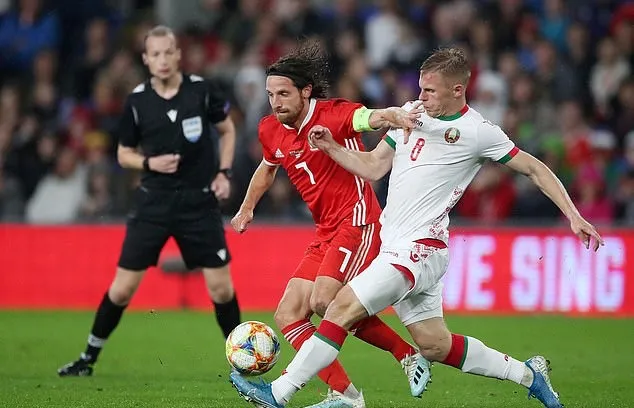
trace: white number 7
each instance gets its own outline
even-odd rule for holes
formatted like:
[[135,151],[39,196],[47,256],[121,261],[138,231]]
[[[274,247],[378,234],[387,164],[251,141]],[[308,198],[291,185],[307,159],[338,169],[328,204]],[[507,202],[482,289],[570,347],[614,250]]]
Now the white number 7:
[[301,162],[295,165],[295,168],[300,169],[304,169],[307,173],[309,177],[311,184],[315,185],[316,183],[315,179],[313,174],[308,167],[306,162],[304,161],[305,162]]
[[348,249],[343,247],[340,247],[337,249],[345,254],[344,259],[339,269],[340,273],[344,273],[350,259],[352,252],[352,251]]

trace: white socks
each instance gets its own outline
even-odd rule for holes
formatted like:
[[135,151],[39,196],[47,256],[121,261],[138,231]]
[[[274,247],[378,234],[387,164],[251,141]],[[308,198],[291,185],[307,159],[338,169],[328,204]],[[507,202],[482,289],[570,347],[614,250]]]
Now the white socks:
[[498,351],[488,347],[479,340],[472,337],[466,337],[467,350],[465,359],[461,369],[463,372],[511,381],[529,387],[532,383],[533,376],[531,371],[524,363]]
[[[313,377],[320,371],[329,365],[336,359],[339,352],[337,345],[327,340],[323,340],[317,332],[307,340],[304,343],[296,355],[288,366],[285,373],[277,379],[272,382],[272,392],[277,402],[283,404],[287,404],[293,394],[303,387]],[[349,388],[351,393],[355,392],[358,397],[358,391],[351,385]]]

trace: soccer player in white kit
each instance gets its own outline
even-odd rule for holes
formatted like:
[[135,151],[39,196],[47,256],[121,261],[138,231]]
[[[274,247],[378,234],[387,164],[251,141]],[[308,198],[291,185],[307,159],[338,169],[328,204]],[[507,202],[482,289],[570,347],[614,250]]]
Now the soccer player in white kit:
[[[408,137],[402,130],[390,130],[379,145],[371,152],[360,152],[347,149],[333,141],[329,128],[314,126],[309,135],[311,143],[325,152],[346,169],[368,180],[378,180],[391,169],[387,202],[381,218],[381,251],[368,268],[344,287],[329,306],[320,326],[311,339],[306,341],[281,377],[270,383],[254,384],[237,375],[232,375],[232,383],[245,398],[265,407],[283,407],[298,390],[321,369],[335,360],[350,327],[357,321],[392,306],[427,360],[438,362],[458,368],[464,372],[512,381],[527,387],[530,394],[549,408],[563,407],[550,382],[548,362],[543,356],[534,356],[523,362],[490,348],[475,338],[451,333],[444,322],[442,307],[442,281],[449,261],[448,238],[449,214],[486,159],[497,161],[529,177],[562,211],[570,221],[571,230],[590,248],[596,250],[604,243],[595,228],[580,215],[563,186],[556,177],[541,161],[518,149],[500,128],[488,121],[466,104],[465,92],[470,75],[469,64],[463,52],[455,47],[437,50],[422,64],[419,84],[421,88],[420,101],[406,104],[404,108],[409,110],[422,105],[426,111],[419,116],[416,127]],[[422,382],[430,381],[429,366],[418,374]]]

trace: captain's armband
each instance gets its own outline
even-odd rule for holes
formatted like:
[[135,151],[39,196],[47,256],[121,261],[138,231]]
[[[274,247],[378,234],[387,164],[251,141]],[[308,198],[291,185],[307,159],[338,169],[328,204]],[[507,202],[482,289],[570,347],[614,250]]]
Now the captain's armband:
[[373,109],[369,109],[365,107],[362,107],[354,111],[352,125],[353,123],[353,129],[357,132],[361,132],[377,130],[370,126],[369,120],[371,115],[374,110]]

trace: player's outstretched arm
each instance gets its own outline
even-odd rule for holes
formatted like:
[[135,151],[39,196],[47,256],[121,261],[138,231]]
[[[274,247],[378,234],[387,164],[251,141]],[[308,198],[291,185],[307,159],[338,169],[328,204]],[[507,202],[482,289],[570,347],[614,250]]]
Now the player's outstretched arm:
[[[369,110],[368,124],[371,129],[390,128],[400,128],[404,130],[404,143],[407,143],[409,136],[414,128],[416,127],[415,121],[418,117],[420,113],[425,112],[422,108],[422,102],[418,101],[412,105],[412,107],[409,111],[399,107],[390,107],[382,109]],[[358,119],[356,117],[361,111],[355,112],[355,119]]]
[[262,161],[252,176],[249,186],[242,204],[238,212],[233,218],[231,222],[232,226],[237,232],[242,233],[247,229],[247,225],[252,221],[255,207],[263,195],[270,187],[273,184],[278,167],[269,165]]
[[340,165],[350,172],[361,177],[366,180],[373,181],[381,179],[391,168],[394,151],[386,142],[382,141],[378,144],[376,148],[370,152],[365,152],[347,149],[335,141],[329,129],[319,125],[315,125],[310,129],[308,137],[311,145],[318,148],[327,154]]
[[603,240],[595,228],[583,218],[569,196],[565,188],[553,172],[541,161],[526,152],[520,151],[515,156],[506,163],[507,166],[529,177],[537,187],[557,205],[569,220],[572,231],[580,238],[588,249],[590,246],[591,236],[594,240],[593,247],[595,251],[604,244]]

